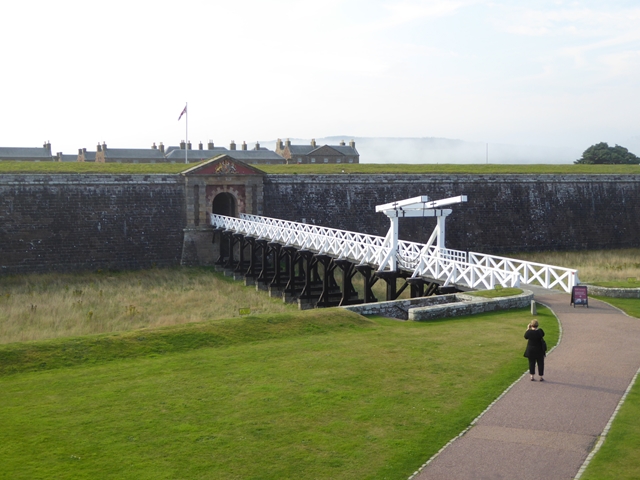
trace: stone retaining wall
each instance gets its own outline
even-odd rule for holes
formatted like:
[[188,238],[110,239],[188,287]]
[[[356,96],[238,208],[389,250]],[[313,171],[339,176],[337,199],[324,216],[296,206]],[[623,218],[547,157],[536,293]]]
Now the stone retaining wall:
[[413,308],[457,302],[456,294],[449,294],[393,301],[387,301],[342,307],[346,309],[362,315],[377,315],[404,320],[408,320],[409,313]]
[[[381,213],[374,212],[377,205],[422,195],[437,199],[467,194],[469,202],[452,206],[453,213],[447,218],[446,240],[448,248],[494,254],[522,251],[631,248],[640,246],[640,175],[498,175],[430,174],[418,175],[392,174],[382,175],[337,174],[333,175],[266,175],[264,189],[264,214],[270,217],[381,236],[389,230],[389,219]],[[400,222],[400,239],[421,243],[427,241],[435,225],[434,218],[403,218]]]
[[587,285],[588,294],[592,295],[609,297],[614,298],[640,298],[640,288],[613,288]]
[[490,299],[464,294],[455,294],[457,301],[456,303],[432,306],[420,307],[409,310],[409,320],[420,321],[431,320],[441,318],[461,316],[494,311],[529,307],[533,298],[533,292],[525,290],[522,294],[508,297],[501,297]]
[[185,221],[185,196],[182,176],[176,175],[111,175],[101,174],[12,175],[4,174],[0,176],[0,273],[10,274],[36,272],[107,269],[131,269],[179,265],[182,256]]
[[377,315],[404,320],[421,321],[481,313],[485,312],[530,307],[534,294],[530,291],[524,290],[522,294],[508,297],[501,297],[490,299],[462,293],[425,297],[413,299],[382,302],[341,307],[363,315]]

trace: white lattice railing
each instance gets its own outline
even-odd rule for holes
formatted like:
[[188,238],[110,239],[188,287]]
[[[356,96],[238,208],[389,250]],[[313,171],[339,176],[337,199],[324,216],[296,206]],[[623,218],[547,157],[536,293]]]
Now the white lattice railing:
[[526,284],[539,285],[549,289],[558,288],[558,287],[567,292],[571,292],[572,287],[579,284],[578,274],[577,270],[531,262],[505,257],[494,256],[473,252],[469,252],[469,262],[475,265],[479,265],[511,272],[517,272],[521,279],[522,283]]
[[[428,248],[424,245],[411,242],[399,241],[397,256],[398,265],[405,270],[413,272],[413,277],[425,277],[443,281],[445,286],[451,284],[464,285],[471,288],[492,288],[498,284],[506,287],[517,286],[522,282],[527,283],[537,283],[546,288],[560,287],[567,292],[577,283],[577,271],[562,268],[505,258],[447,249],[440,249],[434,246]],[[381,237],[265,217],[243,214],[238,218],[212,214],[211,223],[214,227],[229,230],[249,236],[328,255],[336,258],[347,259],[359,264],[366,264],[379,267],[390,252],[390,248]]]

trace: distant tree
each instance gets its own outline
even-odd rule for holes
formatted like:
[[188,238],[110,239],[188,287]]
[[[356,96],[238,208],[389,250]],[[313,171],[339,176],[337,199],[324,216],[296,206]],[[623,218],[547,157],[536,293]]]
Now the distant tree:
[[627,148],[617,145],[614,147],[609,147],[606,142],[601,142],[586,149],[583,153],[582,157],[574,162],[576,164],[640,164],[640,158],[633,153],[629,152]]

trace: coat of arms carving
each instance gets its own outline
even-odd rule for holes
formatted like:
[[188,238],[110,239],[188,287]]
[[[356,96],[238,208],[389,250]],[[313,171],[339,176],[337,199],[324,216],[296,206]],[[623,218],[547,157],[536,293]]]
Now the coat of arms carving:
[[222,160],[215,168],[215,173],[218,174],[233,174],[237,173],[236,166],[234,163],[228,160]]

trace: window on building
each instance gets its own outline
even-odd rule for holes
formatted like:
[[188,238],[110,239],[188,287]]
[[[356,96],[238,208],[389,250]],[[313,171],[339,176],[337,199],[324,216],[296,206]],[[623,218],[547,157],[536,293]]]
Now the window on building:
[[341,163],[341,159],[339,157],[336,161],[336,163]]
[[312,157],[311,159],[311,163],[315,163],[316,159]]
[[328,158],[324,158],[324,163],[328,163],[329,158],[328,160]]
[[349,158],[348,161],[348,163],[353,163],[353,159],[351,158]]
[[302,158],[299,157],[297,160],[297,163],[300,164],[302,163]]

